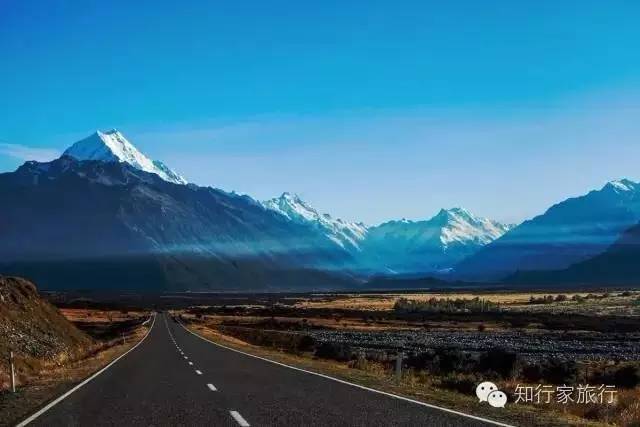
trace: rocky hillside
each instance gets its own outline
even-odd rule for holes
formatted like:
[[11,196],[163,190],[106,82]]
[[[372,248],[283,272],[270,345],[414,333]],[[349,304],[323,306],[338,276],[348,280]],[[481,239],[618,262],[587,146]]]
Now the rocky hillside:
[[21,278],[0,276],[0,356],[0,389],[8,385],[7,353],[13,350],[21,365],[26,361],[63,359],[80,348],[91,344],[92,340],[74,326],[53,306],[40,297],[34,284]]

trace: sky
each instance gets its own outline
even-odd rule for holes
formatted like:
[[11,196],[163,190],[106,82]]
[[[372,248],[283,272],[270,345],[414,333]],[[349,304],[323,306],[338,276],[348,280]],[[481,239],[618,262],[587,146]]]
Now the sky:
[[397,218],[423,219],[443,208],[462,206],[477,214],[513,223],[542,213],[554,203],[602,186],[606,181],[624,177],[640,181],[640,28],[637,24],[640,3],[631,1],[414,1],[270,1],[110,2],[0,0],[0,171],[12,171],[27,159],[46,161],[59,155],[67,146],[98,129],[119,129],[143,152],[166,163],[193,182],[266,199],[286,191],[295,192],[324,213],[372,224]]

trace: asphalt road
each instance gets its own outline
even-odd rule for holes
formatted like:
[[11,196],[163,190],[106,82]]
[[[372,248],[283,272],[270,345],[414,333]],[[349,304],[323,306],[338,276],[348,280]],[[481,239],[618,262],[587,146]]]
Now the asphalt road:
[[150,332],[141,344],[102,373],[75,391],[30,422],[29,426],[237,426],[486,426],[492,424],[366,390],[318,376],[285,367],[219,347],[190,333],[166,315],[160,313],[155,319]]

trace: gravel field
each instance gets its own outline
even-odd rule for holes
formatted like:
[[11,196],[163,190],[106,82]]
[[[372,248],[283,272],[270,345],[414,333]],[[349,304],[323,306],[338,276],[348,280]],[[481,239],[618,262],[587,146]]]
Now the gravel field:
[[305,332],[321,342],[343,342],[364,350],[419,352],[438,347],[452,347],[467,351],[476,352],[484,351],[493,347],[500,347],[520,353],[526,360],[537,360],[555,357],[562,359],[587,360],[640,360],[640,333],[626,334],[576,333],[546,332],[542,333],[516,332],[424,331],[390,331],[372,332],[350,331],[310,331]]

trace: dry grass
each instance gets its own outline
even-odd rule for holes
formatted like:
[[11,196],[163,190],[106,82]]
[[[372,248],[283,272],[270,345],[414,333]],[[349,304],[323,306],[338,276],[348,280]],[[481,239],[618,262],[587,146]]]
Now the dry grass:
[[99,323],[112,322],[120,322],[134,319],[147,318],[150,313],[143,311],[129,311],[107,310],[84,309],[74,308],[63,308],[59,310],[70,322],[95,322]]
[[[606,425],[628,427],[635,427],[640,426],[640,388],[633,389],[616,389],[615,403],[611,404],[587,404],[574,402],[565,404],[559,403],[552,399],[550,403],[529,403],[521,405],[535,406],[567,416],[576,417],[591,423],[599,423]],[[511,380],[504,383],[506,389],[513,391],[518,384],[524,385],[523,383],[515,380]],[[535,387],[538,384],[529,384]]]
[[[359,318],[339,318],[305,317],[307,327],[311,328],[315,327],[336,330],[363,331],[380,331],[421,330],[426,328],[432,330],[476,331],[481,324],[488,331],[504,330],[505,326],[494,322],[471,322],[437,321],[412,321],[389,319],[380,319],[370,320]],[[291,324],[299,324],[303,318],[270,316],[208,315],[203,315],[201,318],[212,324],[221,324],[225,322],[238,322],[244,324],[258,323],[267,320],[275,320],[284,325]],[[194,315],[186,313],[181,313],[184,318],[197,319]]]
[[334,296],[333,297],[328,295],[321,299],[312,299],[297,302],[294,306],[301,308],[315,308],[384,311],[392,309],[397,300],[404,298],[419,301],[426,301],[432,298],[452,298],[471,299],[477,297],[496,303],[507,305],[520,304],[524,304],[528,302],[531,296],[538,297],[542,295],[551,295],[555,296],[561,294],[567,295],[570,297],[574,295],[586,296],[588,293],[583,292],[569,293],[553,293],[543,292],[539,293],[529,292],[498,292],[492,293],[480,292],[476,293],[468,292],[434,293],[422,293],[386,294],[358,294]]

